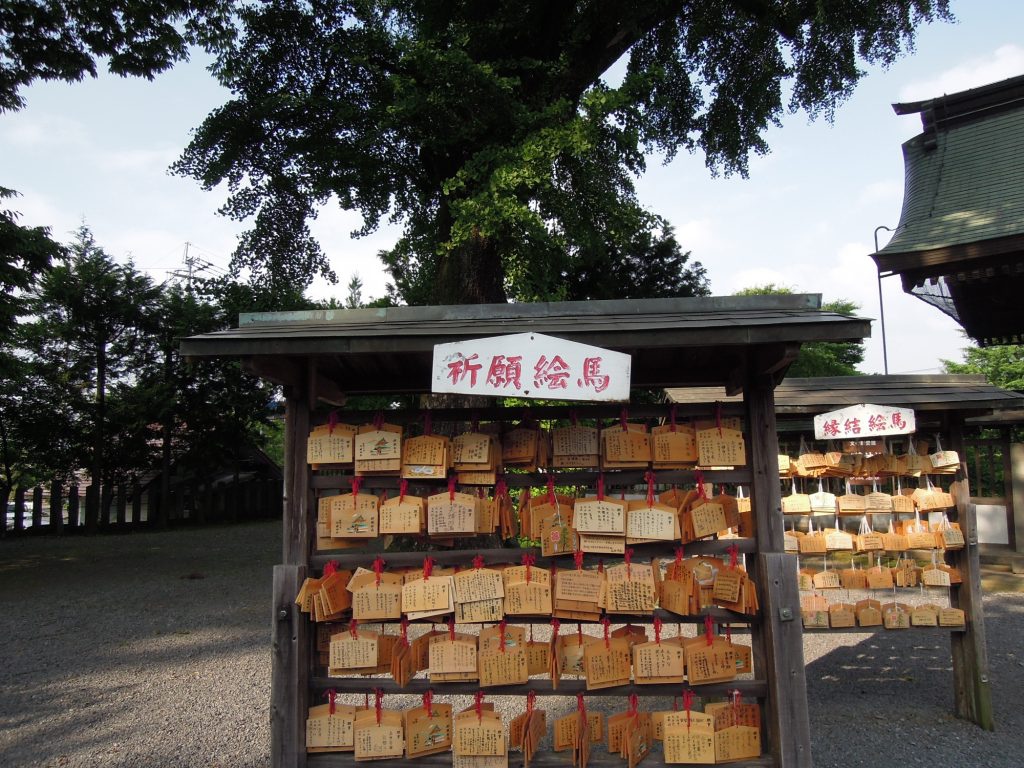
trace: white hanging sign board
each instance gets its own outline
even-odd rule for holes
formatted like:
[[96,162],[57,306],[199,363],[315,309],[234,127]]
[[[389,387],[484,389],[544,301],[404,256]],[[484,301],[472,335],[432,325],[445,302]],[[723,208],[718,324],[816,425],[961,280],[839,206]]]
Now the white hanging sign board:
[[435,345],[432,370],[432,392],[548,399],[596,401],[629,401],[631,359],[629,355],[537,333],[522,333]]
[[883,436],[909,434],[916,431],[915,415],[913,409],[865,404],[859,404],[853,406],[815,416],[814,421],[815,439],[821,440],[836,439],[866,439]]

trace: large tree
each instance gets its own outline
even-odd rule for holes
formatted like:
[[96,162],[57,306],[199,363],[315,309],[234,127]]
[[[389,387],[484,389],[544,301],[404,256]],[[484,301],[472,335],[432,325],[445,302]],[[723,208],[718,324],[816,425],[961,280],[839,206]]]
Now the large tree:
[[24,107],[23,88],[37,80],[79,81],[88,76],[96,76],[99,61],[103,61],[111,72],[124,76],[140,76],[149,78],[188,58],[190,44],[199,44],[215,48],[231,35],[230,17],[237,0],[108,0],[92,3],[51,0],[0,0],[0,113]]
[[211,187],[226,182],[231,192],[225,213],[255,222],[235,253],[235,267],[246,268],[260,281],[290,281],[304,286],[314,275],[334,276],[307,223],[329,200],[362,213],[364,235],[389,218],[405,225],[401,239],[382,255],[400,298],[411,303],[576,297],[586,276],[628,272],[631,261],[676,253],[666,222],[644,210],[635,196],[634,179],[645,169],[645,152],[702,151],[712,172],[746,173],[749,155],[768,152],[763,134],[788,109],[829,116],[864,74],[863,62],[887,64],[912,45],[917,24],[949,15],[947,0],[865,0],[861,2],[765,0],[648,0],[644,2],[541,0],[282,0],[238,7],[237,36],[220,48],[213,70],[234,97],[205,120],[175,169]]
[[984,348],[973,346],[963,349],[963,362],[942,360],[944,372],[952,374],[981,374],[993,385],[1012,390],[1024,391],[1024,345],[999,345]]
[[[801,345],[798,355],[786,372],[786,377],[819,377],[860,375],[861,371],[857,367],[863,362],[865,351],[863,341],[856,342],[812,342]],[[788,287],[769,283],[764,285],[752,286],[738,291],[735,295],[745,296],[783,294],[792,294],[793,290]],[[822,303],[821,310],[846,315],[852,315],[861,307],[848,299],[837,299]]]
[[[111,427],[113,417],[136,420],[136,410],[120,406],[128,392],[141,351],[146,345],[158,322],[154,308],[160,289],[131,265],[119,265],[97,244],[90,230],[84,224],[78,231],[65,259],[51,268],[41,280],[29,306],[33,319],[23,327],[33,364],[44,377],[52,397],[67,407],[64,430],[79,435],[78,447],[90,456],[89,469],[93,484],[87,506],[86,529],[96,528],[100,498],[94,493],[99,483],[113,478],[112,469],[125,469],[126,453],[116,438],[131,431]],[[107,462],[111,455],[118,457],[115,462]]]

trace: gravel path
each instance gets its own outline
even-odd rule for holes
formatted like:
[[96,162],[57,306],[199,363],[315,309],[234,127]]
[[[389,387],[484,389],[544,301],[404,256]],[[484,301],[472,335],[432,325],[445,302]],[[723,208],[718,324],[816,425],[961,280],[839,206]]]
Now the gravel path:
[[[6,658],[0,669],[0,766],[120,766],[243,767],[268,765],[269,639],[271,568],[280,558],[280,523],[268,522],[240,526],[92,538],[26,539],[0,542],[0,611]],[[871,635],[817,634],[807,638],[806,654],[815,766],[989,766],[996,768],[1024,765],[1024,710],[1019,699],[1024,686],[1024,594],[987,595],[987,625],[997,731],[989,734],[952,716],[952,676],[946,635],[912,630]],[[560,698],[541,700],[552,718],[566,712],[575,702]],[[623,703],[614,698],[606,704],[616,710]],[[672,706],[654,699],[652,708]]]

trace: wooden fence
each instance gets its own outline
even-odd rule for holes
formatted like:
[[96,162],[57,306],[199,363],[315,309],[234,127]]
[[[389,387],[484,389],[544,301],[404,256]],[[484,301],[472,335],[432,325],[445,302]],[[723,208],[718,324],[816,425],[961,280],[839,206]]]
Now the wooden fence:
[[282,513],[282,483],[280,479],[250,478],[237,483],[179,485],[172,488],[167,499],[161,499],[159,486],[144,489],[139,486],[116,485],[104,486],[97,501],[95,487],[54,484],[49,487],[17,488],[12,492],[0,495],[5,512],[0,530],[0,537],[30,533],[61,535],[73,532],[125,532],[131,530],[245,521],[280,517]]

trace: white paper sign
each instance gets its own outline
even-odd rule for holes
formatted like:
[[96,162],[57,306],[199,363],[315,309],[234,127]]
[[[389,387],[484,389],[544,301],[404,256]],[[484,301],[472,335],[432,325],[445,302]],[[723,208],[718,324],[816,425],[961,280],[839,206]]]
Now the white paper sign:
[[836,439],[867,439],[880,436],[909,434],[916,431],[915,413],[912,409],[864,404],[859,404],[820,415],[814,416],[815,439],[821,440]]
[[629,401],[631,359],[629,355],[537,333],[521,333],[438,345],[434,347],[432,374],[432,392],[551,399],[598,401]]

